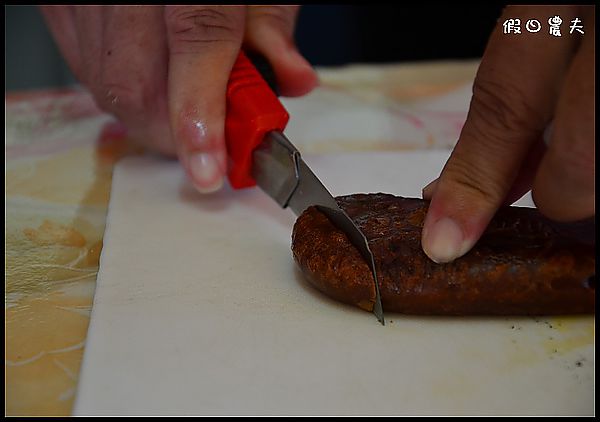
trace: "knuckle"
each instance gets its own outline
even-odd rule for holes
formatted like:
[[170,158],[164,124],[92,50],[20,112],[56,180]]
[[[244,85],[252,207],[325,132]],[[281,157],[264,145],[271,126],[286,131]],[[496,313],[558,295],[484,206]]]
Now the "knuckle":
[[529,136],[543,129],[546,123],[546,116],[533,106],[518,86],[506,81],[498,81],[493,78],[483,77],[479,74],[474,81],[473,96],[470,111],[472,119],[489,131],[510,138],[511,134],[525,135]]
[[292,35],[297,10],[297,6],[255,6],[253,10],[252,19],[254,23],[258,25],[270,27],[290,36]]
[[509,183],[503,183],[502,180],[495,178],[481,166],[474,166],[469,162],[459,157],[453,157],[444,170],[444,177],[445,183],[451,182],[450,189],[457,195],[468,198],[469,203],[479,204],[488,207],[497,207],[504,197],[507,190],[510,188]]
[[234,43],[241,39],[242,26],[243,22],[233,10],[226,11],[222,8],[205,6],[185,6],[168,8],[165,17],[172,52],[195,52],[202,49],[211,44]]

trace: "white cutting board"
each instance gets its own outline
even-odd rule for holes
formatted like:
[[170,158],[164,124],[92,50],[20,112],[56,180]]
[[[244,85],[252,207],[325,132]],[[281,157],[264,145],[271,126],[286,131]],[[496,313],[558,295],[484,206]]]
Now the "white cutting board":
[[[382,327],[371,313],[329,300],[304,281],[291,256],[290,239],[294,215],[288,210],[282,210],[257,188],[235,192],[228,189],[212,196],[200,197],[186,183],[179,164],[145,156],[123,160],[115,170],[104,245],[74,414],[262,415],[553,414],[594,414],[594,323],[592,317],[552,318],[441,318],[409,317],[386,313],[387,325]],[[450,152],[446,151],[347,154],[305,157],[334,195],[362,192],[385,192],[419,197],[421,188],[437,176]]]

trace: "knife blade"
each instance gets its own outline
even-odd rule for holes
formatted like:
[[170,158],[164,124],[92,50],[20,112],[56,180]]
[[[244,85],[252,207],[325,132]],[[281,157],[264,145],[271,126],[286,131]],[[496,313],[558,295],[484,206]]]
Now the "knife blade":
[[268,69],[263,60],[260,66],[262,75],[244,53],[240,52],[232,70],[227,91],[227,108],[225,132],[230,162],[228,177],[232,187],[238,189],[257,185],[283,208],[289,208],[298,216],[310,206],[315,206],[328,217],[335,226],[344,232],[366,261],[372,273],[375,286],[375,300],[373,312],[382,325],[385,324],[374,257],[369,247],[368,240],[351,218],[339,206],[336,200],[304,161],[299,151],[283,134],[289,115],[263,76]]

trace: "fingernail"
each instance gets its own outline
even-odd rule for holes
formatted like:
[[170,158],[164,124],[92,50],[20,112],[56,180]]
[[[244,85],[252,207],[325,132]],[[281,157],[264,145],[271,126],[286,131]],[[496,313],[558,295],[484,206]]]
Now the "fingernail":
[[431,199],[432,196],[438,181],[438,179],[435,179],[427,185],[422,189],[422,198],[425,199]]
[[190,155],[188,163],[190,172],[196,189],[202,193],[209,193],[219,190],[222,186],[224,181],[221,167],[213,154],[201,153]]
[[452,219],[444,217],[434,223],[433,226],[428,226],[423,230],[422,241],[422,246],[425,253],[436,263],[446,263],[452,261],[465,253],[468,249],[465,241],[463,232],[459,225]]

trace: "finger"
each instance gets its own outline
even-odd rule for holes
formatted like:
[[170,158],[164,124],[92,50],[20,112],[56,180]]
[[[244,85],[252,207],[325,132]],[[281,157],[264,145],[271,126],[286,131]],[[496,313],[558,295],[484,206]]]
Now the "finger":
[[105,15],[109,7],[103,6],[77,6],[72,9],[73,13],[79,48],[80,64],[77,76],[80,81],[88,87],[93,84],[99,79],[101,72],[100,64],[102,59],[102,45],[105,31],[104,30]]
[[75,26],[73,6],[40,6],[40,9],[58,47],[62,55],[75,75],[79,75],[81,58],[79,53],[80,49]]
[[558,221],[574,221],[595,215],[595,67],[594,14],[590,13],[585,22],[585,32],[581,47],[574,59],[567,75],[557,107],[554,128],[548,150],[541,163],[533,187],[533,198],[540,211],[548,217]]
[[540,140],[533,143],[522,162],[521,167],[511,187],[501,204],[507,206],[512,204],[521,198],[532,189],[533,182],[540,162],[546,151],[546,147],[543,140]]
[[[546,150],[544,141],[541,140],[533,144],[522,163],[522,166],[513,184],[501,205],[511,205],[522,197],[531,190],[538,166]],[[439,178],[436,178],[422,189],[422,198],[426,200],[431,200],[437,186]]]
[[167,155],[177,155],[171,135],[167,104],[167,72],[168,54],[164,16],[164,8],[160,6],[118,6],[104,9],[102,49],[99,54],[101,58],[97,65],[100,71],[96,79],[90,81],[91,88],[101,108],[116,115],[128,129],[128,137],[151,149]]
[[250,6],[248,10],[246,31],[244,43],[246,47],[262,54],[271,64],[276,75],[278,86],[282,94],[288,96],[299,96],[309,92],[318,85],[318,79],[316,73],[305,58],[298,52],[293,39],[295,24],[299,6]]
[[245,7],[239,6],[224,7],[214,6],[167,6],[165,13],[169,50],[168,103],[171,126],[181,161],[196,188],[202,192],[210,192],[221,188],[226,170],[226,150],[224,138],[224,125],[226,106],[226,88],[230,73],[241,46],[244,31]]
[[537,140],[552,117],[560,86],[575,46],[574,37],[550,39],[548,34],[503,34],[503,22],[510,18],[519,18],[521,22],[558,12],[565,20],[574,13],[570,7],[515,6],[506,8],[490,39],[475,80],[469,113],[457,144],[443,170],[432,197],[422,234],[422,245],[425,252],[434,262],[449,262],[466,253],[475,243],[509,192],[533,142]]
[[436,188],[438,183],[439,178],[436,178],[422,189],[422,198],[426,200],[431,200],[431,199]]

